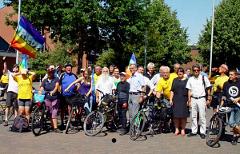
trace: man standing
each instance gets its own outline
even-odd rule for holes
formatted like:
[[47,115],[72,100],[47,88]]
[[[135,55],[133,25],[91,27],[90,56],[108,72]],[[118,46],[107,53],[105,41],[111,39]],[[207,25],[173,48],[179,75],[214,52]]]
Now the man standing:
[[[189,78],[186,87],[188,90],[188,99],[189,105],[192,109],[192,116],[191,114],[192,121],[192,125],[191,127],[192,131],[189,135],[188,133],[188,137],[196,136],[197,135],[198,127],[197,116],[199,112],[199,117],[200,123],[199,121],[200,127],[200,137],[203,139],[205,139],[206,129],[206,106],[211,102],[210,89],[211,85],[210,82],[207,77],[200,75],[200,65],[196,64],[192,66],[193,76]],[[207,92],[206,94],[206,89],[208,89]],[[206,96],[208,96],[207,99],[206,101]]]
[[150,62],[149,64],[148,62],[147,69],[148,70],[147,73],[144,75],[148,78],[150,79],[148,80],[151,80],[155,74],[155,67],[154,63]]
[[7,69],[7,65],[5,60],[5,56],[3,59],[4,63],[4,68],[3,72],[4,72],[8,73],[9,79],[8,83],[7,94],[6,103],[7,107],[5,111],[5,119],[4,126],[8,126],[8,118],[9,112],[12,106],[14,111],[15,116],[16,118],[17,114],[18,107],[17,102],[18,86],[18,85],[16,81],[14,80],[12,75],[14,74],[12,73],[18,73],[19,71],[19,66],[15,64],[13,67],[13,72],[11,72],[8,70]]
[[128,112],[129,110],[129,115],[130,123],[134,117],[137,113],[140,107],[140,103],[143,101],[143,97],[139,91],[143,91],[143,89],[145,85],[144,79],[143,75],[137,72],[137,69],[136,64],[131,64],[129,67],[130,71],[132,74],[132,75],[127,81],[129,82],[130,86],[129,98],[128,102],[129,106]]
[[240,81],[237,77],[237,73],[236,70],[233,70],[229,71],[229,80],[223,84],[223,94],[221,103],[221,107],[224,103],[224,100],[229,100],[233,101],[229,104],[226,105],[232,106],[231,107],[232,109],[231,114],[229,120],[229,124],[233,129],[233,135],[232,142],[231,140],[232,145],[236,145],[238,142],[240,127]]
[[68,113],[70,113],[71,109],[71,103],[69,98],[73,96],[73,93],[75,86],[70,87],[69,90],[66,90],[67,87],[73,82],[77,79],[77,77],[72,71],[72,64],[66,64],[65,67],[65,72],[60,76],[59,83],[61,91],[62,97],[64,98],[60,98],[61,102],[60,101],[61,111],[61,127],[65,126],[63,122],[64,116],[65,107],[68,106]]
[[113,94],[116,88],[115,83],[114,85],[113,79],[109,74],[109,69],[106,67],[105,67],[102,69],[102,73],[98,80],[97,84],[96,85],[96,102],[99,103],[99,101],[102,95],[99,91],[101,91],[104,95],[107,94]]
[[225,74],[228,72],[228,66],[226,64],[222,64],[219,68],[218,72],[220,73],[220,76],[217,77],[214,83],[213,88],[213,93],[214,97],[213,97],[211,105],[213,109],[214,113],[217,112],[217,106],[220,105],[221,100],[222,96],[223,86],[226,81],[228,81],[229,77]]
[[167,66],[162,66],[161,71],[162,69],[162,76],[159,80],[156,86],[155,91],[157,92],[156,96],[158,97],[156,98],[160,98],[162,93],[163,95],[163,97],[168,100],[170,99],[171,89],[172,84],[174,79],[174,77],[170,75],[170,68]]

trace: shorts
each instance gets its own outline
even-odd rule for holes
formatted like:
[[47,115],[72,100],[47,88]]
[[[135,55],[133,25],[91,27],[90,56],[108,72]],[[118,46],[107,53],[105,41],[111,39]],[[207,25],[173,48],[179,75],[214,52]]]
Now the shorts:
[[9,91],[8,93],[7,91],[6,103],[7,107],[12,107],[12,106],[16,109],[18,107],[17,100],[17,94],[13,92]]
[[59,100],[57,99],[53,100],[45,99],[45,103],[47,108],[49,111],[51,115],[51,118],[57,118],[57,116],[59,105]]
[[214,93],[212,99],[212,101],[210,105],[213,109],[216,109],[218,105],[220,105],[221,100],[222,96],[222,93],[220,92],[218,93]]
[[21,106],[30,107],[32,103],[31,99],[19,99],[18,102],[18,106]]

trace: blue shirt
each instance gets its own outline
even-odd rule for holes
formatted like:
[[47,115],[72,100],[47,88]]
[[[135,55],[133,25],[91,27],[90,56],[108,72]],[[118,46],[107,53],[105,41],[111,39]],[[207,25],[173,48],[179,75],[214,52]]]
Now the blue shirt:
[[60,78],[61,91],[63,96],[72,96],[73,94],[73,93],[75,86],[70,87],[69,91],[67,92],[65,92],[65,89],[73,82],[77,79],[77,76],[75,74],[71,73],[67,74],[69,73],[63,73]]

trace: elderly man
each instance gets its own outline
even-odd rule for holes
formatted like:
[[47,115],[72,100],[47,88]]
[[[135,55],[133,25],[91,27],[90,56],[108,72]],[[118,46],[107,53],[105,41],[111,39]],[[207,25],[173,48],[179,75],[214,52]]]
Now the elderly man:
[[[193,76],[189,78],[186,87],[188,90],[188,98],[189,106],[191,107],[192,111],[191,120],[192,118],[192,125],[191,127],[192,131],[189,135],[188,133],[188,137],[196,136],[197,134],[198,129],[197,116],[199,112],[199,117],[200,123],[199,121],[200,127],[200,137],[203,139],[205,139],[206,127],[206,107],[211,101],[210,89],[211,85],[210,82],[207,77],[201,75],[200,73],[201,69],[200,70],[200,65],[196,64],[192,66]],[[207,99],[206,101],[206,96],[208,96]]]
[[177,78],[178,77],[177,72],[180,67],[180,64],[179,63],[175,63],[173,67],[174,71],[174,72],[170,74],[173,78]]
[[174,80],[174,77],[170,75],[170,68],[167,66],[162,66],[162,76],[159,80],[155,88],[155,91],[158,93],[156,94],[157,98],[160,98],[161,96],[162,93],[163,95],[163,97],[168,100],[169,100],[170,96],[171,93],[170,93],[173,80]]
[[141,95],[140,91],[143,91],[143,89],[145,85],[144,79],[143,75],[137,72],[137,69],[136,64],[131,64],[129,67],[130,71],[132,74],[132,76],[126,81],[128,81],[130,85],[129,99],[128,103],[129,105],[128,112],[129,110],[129,115],[130,123],[134,117],[137,113],[140,107],[140,104],[143,100],[143,95]]
[[147,69],[148,70],[145,75],[148,79],[149,77],[149,80],[151,80],[155,74],[155,67],[154,63],[150,62],[149,64],[148,62]]
[[222,64],[219,68],[218,73],[219,71],[220,76],[217,77],[214,83],[213,88],[213,97],[214,95],[211,105],[213,109],[214,113],[217,112],[217,106],[220,104],[222,95],[223,87],[224,84],[227,80],[228,82],[229,77],[226,74],[228,70],[228,66],[224,64]]
[[99,101],[102,95],[101,94],[99,91],[100,91],[104,94],[113,94],[116,89],[116,87],[114,83],[113,79],[109,74],[109,69],[106,67],[105,66],[102,70],[102,73],[98,80],[96,84],[96,102],[99,103]]

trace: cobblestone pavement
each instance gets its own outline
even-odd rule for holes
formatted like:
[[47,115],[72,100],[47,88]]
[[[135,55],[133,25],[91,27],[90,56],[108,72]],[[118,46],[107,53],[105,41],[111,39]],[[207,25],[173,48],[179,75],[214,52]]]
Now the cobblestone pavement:
[[[203,140],[198,136],[190,138],[179,136],[175,136],[171,133],[167,134],[160,134],[153,137],[148,136],[147,140],[141,141],[131,141],[128,135],[120,136],[116,133],[107,133],[107,135],[101,134],[96,137],[89,137],[85,135],[83,131],[81,131],[75,134],[56,134],[52,132],[35,137],[31,132],[23,133],[14,133],[8,131],[8,127],[3,127],[1,124],[0,129],[0,154],[21,154],[23,153],[28,154],[32,153],[36,154],[45,153],[55,153],[62,154],[73,153],[90,154],[94,153],[103,154],[119,154],[117,153],[124,154],[122,153],[131,154],[157,154],[155,153],[179,154],[183,153],[184,154],[192,153],[197,154],[207,153],[222,154],[239,154],[240,150],[240,143],[233,147],[229,141],[221,141],[220,144],[221,146],[217,148],[211,148],[206,145],[205,140]],[[208,120],[210,116],[212,111],[208,110]],[[116,141],[114,144],[111,140],[115,137]],[[188,125],[189,128],[189,122]]]

